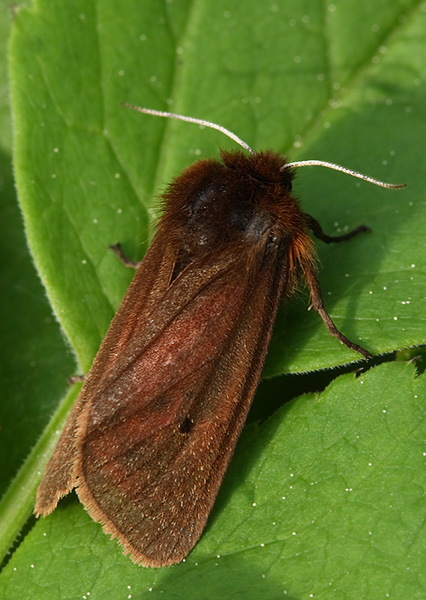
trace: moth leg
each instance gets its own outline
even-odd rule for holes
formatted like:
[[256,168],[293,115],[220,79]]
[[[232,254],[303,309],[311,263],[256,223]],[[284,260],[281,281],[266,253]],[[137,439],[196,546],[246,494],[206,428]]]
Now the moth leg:
[[137,269],[140,263],[140,261],[135,261],[126,257],[123,253],[120,244],[116,243],[118,244],[111,245],[109,248],[115,252],[115,253],[123,264],[127,267]]
[[362,232],[370,232],[371,230],[369,227],[362,225],[347,233],[343,235],[337,236],[329,236],[324,233],[321,226],[317,220],[310,215],[306,215],[307,219],[307,224],[313,233],[315,237],[326,243],[332,243],[344,241],[351,239],[357,235]]
[[67,380],[68,385],[72,385],[76,383],[80,383],[85,381],[86,377],[86,375],[82,375],[78,376],[70,376]]
[[310,291],[312,303],[312,307],[318,312],[331,335],[335,336],[340,342],[349,348],[359,353],[367,360],[372,359],[372,354],[359,345],[352,342],[347,338],[338,330],[324,306],[319,283],[315,273],[314,268],[310,265],[304,265],[304,272],[307,284],[308,284]]

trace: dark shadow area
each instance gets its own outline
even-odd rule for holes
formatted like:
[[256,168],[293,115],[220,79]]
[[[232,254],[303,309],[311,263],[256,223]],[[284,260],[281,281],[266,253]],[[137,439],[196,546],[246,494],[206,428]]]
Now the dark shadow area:
[[268,419],[272,414],[284,404],[296,397],[305,393],[317,393],[322,391],[335,379],[344,374],[351,373],[364,372],[380,364],[395,360],[396,352],[391,352],[384,355],[378,356],[367,362],[353,363],[340,366],[335,368],[300,374],[292,374],[284,375],[268,379],[262,381],[258,389],[247,419],[247,424],[255,422],[261,423]]

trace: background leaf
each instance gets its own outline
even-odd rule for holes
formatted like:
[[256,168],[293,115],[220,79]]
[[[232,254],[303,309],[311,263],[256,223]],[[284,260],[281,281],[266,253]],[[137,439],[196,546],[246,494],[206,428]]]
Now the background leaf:
[[64,500],[52,515],[34,527],[3,573],[2,598],[99,598],[122,597],[143,598],[147,595],[170,598],[233,598],[237,593],[249,598],[305,597],[324,598],[423,598],[425,593],[424,550],[426,541],[424,492],[426,484],[424,441],[426,436],[425,377],[415,379],[413,366],[387,363],[358,378],[351,374],[337,378],[322,395],[302,396],[281,409],[260,429],[255,424],[244,431],[205,534],[185,562],[167,569],[145,569],[132,564],[72,498]]
[[[66,3],[41,0],[16,13],[10,47],[10,72],[15,133],[15,172],[29,245],[56,317],[71,343],[81,370],[86,372],[131,276],[107,249],[110,244],[121,241],[127,254],[138,259],[146,248],[156,210],[155,197],[171,177],[200,156],[218,156],[218,147],[234,147],[216,132],[129,112],[120,105],[124,101],[209,119],[230,128],[256,149],[272,148],[296,158],[320,158],[334,161],[388,180],[410,184],[402,193],[381,190],[328,171],[305,169],[298,173],[297,190],[305,206],[330,234],[366,222],[374,231],[339,247],[319,247],[320,274],[327,305],[340,330],[377,353],[424,343],[425,253],[424,153],[425,125],[425,14],[420,3],[404,1],[329,5],[283,1],[269,5],[222,2],[118,2],[110,0]],[[78,598],[90,591],[92,597],[143,597],[150,587],[168,597],[200,597],[200,583],[210,596],[276,597],[287,591],[288,597],[370,597],[424,597],[424,581],[420,575],[424,491],[422,377],[415,381],[413,369],[396,364],[380,366],[360,380],[350,375],[337,378],[321,397],[299,397],[258,428],[253,424],[244,434],[206,531],[185,564],[162,570],[136,568],[87,516],[73,497],[62,502],[53,515],[34,526],[2,573],[2,592],[6,598]],[[12,393],[2,424],[2,445],[16,447],[5,482],[34,443],[74,367],[52,323],[55,342],[43,341],[43,315],[16,300],[9,312],[29,319],[10,333],[7,373],[15,373],[13,382],[4,379]],[[301,293],[279,315],[265,374],[296,373],[344,364],[357,358],[328,335],[318,316],[305,310],[309,299]],[[37,478],[68,407],[70,396],[61,407],[0,506],[0,521],[17,530],[32,501]],[[264,420],[274,404],[282,403],[296,379],[298,389],[311,389],[303,375],[278,378],[271,401],[258,407],[268,385],[261,389],[254,407]],[[35,375],[25,374],[26,356],[37,356]],[[378,407],[392,405],[392,428]],[[38,288],[35,304],[47,305]],[[409,543],[405,563],[398,558]],[[378,468],[367,469],[364,457]],[[12,516],[16,505],[25,509]]]
[[[13,19],[8,2],[1,0],[0,5],[0,117],[0,219],[1,226],[0,247],[0,335],[2,350],[0,364],[0,386],[2,397],[0,404],[0,490],[2,495],[46,425],[66,388],[66,378],[74,367],[74,358],[70,353],[55,321],[46,295],[35,269],[27,247],[22,225],[22,219],[17,203],[12,171],[12,147],[9,93],[7,82],[7,49],[8,31]],[[0,525],[0,546],[6,551],[11,542],[4,537],[4,529],[12,525],[13,538],[22,525],[22,520],[15,525],[2,518]],[[25,521],[28,517],[33,498],[33,487],[27,499],[27,508],[22,517]]]

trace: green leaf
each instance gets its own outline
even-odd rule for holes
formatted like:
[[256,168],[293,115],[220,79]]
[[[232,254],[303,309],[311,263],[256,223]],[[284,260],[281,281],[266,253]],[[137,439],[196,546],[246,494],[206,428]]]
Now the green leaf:
[[243,434],[204,535],[185,562],[167,569],[144,569],[133,564],[87,515],[74,497],[63,501],[53,514],[34,527],[3,573],[2,598],[96,598],[123,597],[142,598],[151,589],[153,597],[180,598],[232,598],[237,594],[249,598],[276,598],[286,594],[291,598],[424,598],[426,583],[424,567],[426,537],[425,520],[426,513],[425,492],[426,381],[424,376],[415,379],[413,366],[387,363],[358,378],[351,373],[335,380],[323,394],[302,396],[281,409],[259,429],[256,425],[249,426]]
[[[366,223],[373,231],[338,247],[318,246],[325,303],[339,329],[377,354],[425,343],[424,302],[426,295],[424,169],[426,50],[422,42],[426,13],[413,1],[363,3],[354,1],[333,5],[277,1],[272,5],[181,0],[162,4],[153,0],[124,4],[111,0],[65,3],[41,0],[16,13],[9,52],[15,135],[15,173],[28,242],[54,312],[72,346],[81,369],[86,372],[132,276],[107,248],[120,240],[127,255],[140,259],[147,246],[158,204],[155,199],[172,176],[199,157],[217,156],[219,147],[231,148],[235,145],[215,131],[129,112],[122,101],[209,119],[230,128],[256,149],[273,148],[296,159],[315,158],[337,162],[386,180],[409,183],[403,192],[382,190],[327,170],[300,169],[296,188],[305,209],[331,234]],[[413,392],[425,382],[403,365],[383,365],[360,379],[340,376],[320,398],[300,397],[260,426],[246,429],[204,535],[185,563],[163,571],[135,567],[87,516],[73,497],[63,501],[52,516],[35,524],[2,573],[2,592],[6,598],[79,598],[91,591],[91,597],[140,596],[151,587],[169,597],[201,597],[208,588],[208,596],[276,598],[287,590],[289,597],[423,597],[421,528],[424,500],[421,393]],[[278,318],[264,374],[298,373],[345,364],[358,358],[330,337],[317,314],[305,311],[309,300],[304,293],[289,300]],[[32,502],[36,484],[68,404],[63,403],[0,506],[0,531],[18,532]],[[34,386],[29,401],[18,400],[18,407],[45,424],[66,373],[73,370],[69,359],[56,368],[52,360],[65,351],[43,342],[33,324],[43,322],[33,309],[24,340],[52,362],[49,394]],[[18,457],[34,444],[34,433],[17,427]],[[17,373],[23,359],[15,353],[13,362]],[[293,378],[280,379],[283,394]],[[300,388],[308,382],[300,375]]]
[[[2,352],[0,359],[0,386],[2,397],[0,404],[0,490],[2,496],[48,422],[66,387],[66,378],[73,368],[74,360],[68,349],[56,323],[52,317],[51,309],[29,253],[22,228],[22,218],[17,204],[15,187],[13,179],[11,150],[12,146],[10,108],[7,75],[7,43],[9,30],[12,19],[8,18],[10,3],[4,0],[0,4],[3,17],[0,21],[0,218],[2,229],[0,239],[0,334]],[[15,491],[20,480],[23,487],[14,502],[3,505],[6,511],[0,520],[0,537],[1,557],[7,551],[32,509],[35,485],[40,476],[35,469],[25,471],[28,477],[15,479]],[[19,514],[18,518],[8,518],[12,512]]]

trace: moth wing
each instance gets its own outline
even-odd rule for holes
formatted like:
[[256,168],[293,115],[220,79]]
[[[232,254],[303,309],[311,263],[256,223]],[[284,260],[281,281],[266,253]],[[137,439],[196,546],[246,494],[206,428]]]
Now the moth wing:
[[75,485],[76,479],[75,467],[77,448],[76,450],[77,421],[89,398],[99,385],[99,381],[113,376],[116,365],[115,357],[131,338],[133,333],[133,326],[131,331],[123,325],[131,315],[137,328],[146,319],[151,310],[153,299],[162,295],[169,285],[176,257],[173,248],[156,237],[137,271],[119,309],[114,318],[86,379],[80,394],[71,411],[52,455],[46,466],[45,473],[37,491],[36,503],[34,512],[38,516],[42,514],[45,516],[54,510],[60,498],[69,493]]
[[78,436],[77,493],[92,518],[102,523],[105,531],[116,537],[135,562],[145,565],[160,566],[181,561],[198,540],[205,525],[247,414],[262,368],[279,299],[286,283],[285,261],[266,254],[254,267],[246,258],[238,260],[239,251],[195,263],[181,273],[140,323],[127,343],[116,378],[98,378],[98,390],[84,406],[78,420]]

